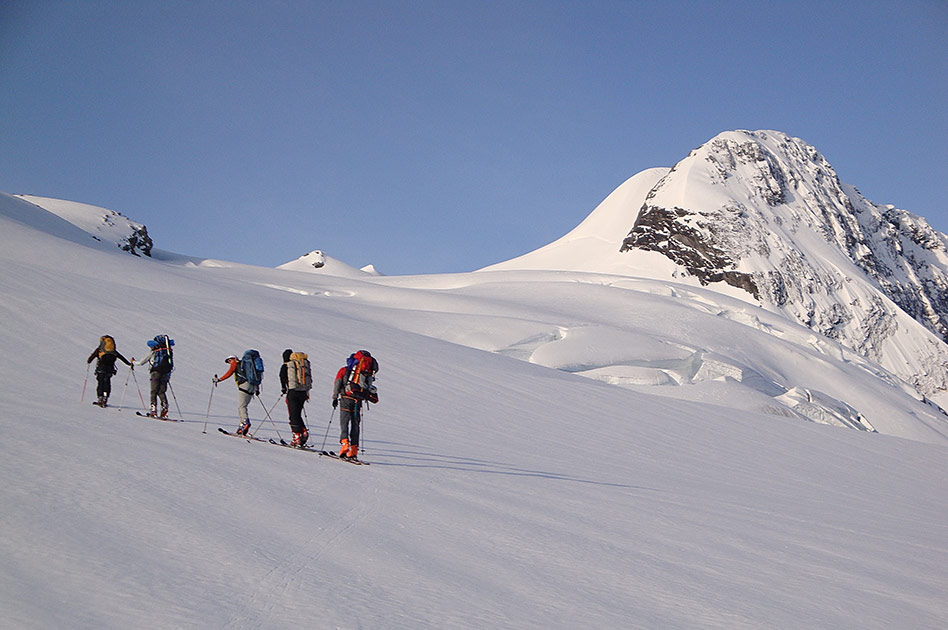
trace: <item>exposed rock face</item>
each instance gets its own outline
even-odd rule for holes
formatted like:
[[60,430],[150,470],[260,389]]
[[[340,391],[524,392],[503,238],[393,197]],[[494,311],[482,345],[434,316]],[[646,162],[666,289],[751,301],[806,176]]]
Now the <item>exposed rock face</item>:
[[133,226],[130,234],[124,240],[119,242],[119,247],[124,251],[137,255],[151,256],[151,251],[153,247],[153,243],[147,232],[146,226],[142,225],[138,226]]
[[887,354],[888,342],[910,325],[900,317],[905,314],[948,343],[948,237],[932,228],[924,219],[892,206],[880,206],[865,199],[856,189],[842,183],[827,160],[812,145],[771,130],[726,132],[690,153],[650,190],[620,251],[638,250],[660,252],[704,284],[722,282],[744,290],[763,305],[779,309],[814,330],[842,342],[914,383],[923,394],[948,389],[948,346],[933,340],[921,343],[912,369],[899,369],[900,359]]

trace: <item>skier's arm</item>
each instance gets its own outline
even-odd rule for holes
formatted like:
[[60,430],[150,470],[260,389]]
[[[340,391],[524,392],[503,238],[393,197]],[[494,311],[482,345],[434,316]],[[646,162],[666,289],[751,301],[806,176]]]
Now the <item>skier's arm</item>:
[[288,388],[288,368],[286,362],[280,367],[279,377],[280,379],[282,392],[285,394]]
[[229,363],[229,368],[227,372],[222,376],[218,378],[218,381],[222,381],[227,379],[233,375],[236,371],[237,366],[238,362],[235,360],[231,360]]
[[131,367],[131,363],[120,353],[116,350],[115,353],[116,357],[122,361],[127,365]]
[[343,390],[343,379],[345,367],[338,372],[334,381],[332,395],[332,402],[334,409],[338,404],[338,397],[342,394]]
[[91,364],[92,361],[96,358],[97,358],[99,351],[97,347],[90,355],[87,360],[87,364]]

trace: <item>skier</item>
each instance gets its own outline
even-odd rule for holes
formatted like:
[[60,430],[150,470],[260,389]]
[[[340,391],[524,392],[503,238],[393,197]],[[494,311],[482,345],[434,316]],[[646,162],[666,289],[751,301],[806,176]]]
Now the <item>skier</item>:
[[310,363],[306,354],[286,349],[283,353],[284,362],[280,371],[280,378],[282,390],[286,397],[290,426],[294,436],[291,445],[296,446],[304,446],[308,439],[309,435],[302,416],[304,405],[309,399],[309,391],[312,386]]
[[149,354],[139,361],[132,358],[132,370],[135,365],[143,366],[150,363],[150,410],[147,416],[158,417],[157,401],[161,401],[161,408],[160,417],[166,418],[169,410],[167,392],[173,367],[173,352],[174,340],[165,335],[158,335],[154,338],[146,342],[150,350]]
[[131,363],[121,354],[117,351],[114,338],[109,335],[103,335],[97,348],[93,350],[87,360],[87,365],[97,358],[97,364],[94,372],[97,380],[97,401],[93,403],[103,408],[107,406],[107,402],[111,392],[111,378],[117,371],[115,367],[116,358],[120,360],[131,368]]
[[378,363],[367,350],[362,350],[349,356],[346,366],[339,369],[334,380],[332,403],[334,409],[340,405],[339,399],[342,398],[340,414],[340,447],[339,454],[341,458],[357,459],[361,424],[362,401],[377,402],[378,398],[372,383],[375,374],[378,370]]
[[[221,377],[215,375],[213,379],[214,385],[233,376],[238,390],[238,416],[241,423],[235,432],[239,435],[247,435],[251,426],[248,409],[249,404],[255,395],[260,395],[260,383],[254,383],[241,373],[241,360],[235,355],[231,355],[224,360],[229,366],[228,371]],[[248,350],[246,354],[250,352],[257,352]],[[259,358],[259,352],[255,355]]]

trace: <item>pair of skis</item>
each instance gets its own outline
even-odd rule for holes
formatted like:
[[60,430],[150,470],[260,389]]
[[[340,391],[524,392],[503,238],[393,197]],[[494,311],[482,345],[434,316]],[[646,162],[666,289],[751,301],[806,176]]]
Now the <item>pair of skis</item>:
[[154,415],[149,414],[136,411],[136,416],[157,420],[169,422],[182,422],[181,420],[173,418]]
[[226,431],[225,429],[219,427],[218,430],[225,435],[246,440],[246,441],[251,442],[249,441],[267,442],[267,440],[252,435],[240,434],[233,432]]
[[[165,417],[142,412],[136,410],[135,412],[137,416],[168,422],[181,422],[183,421],[175,418]],[[101,404],[97,401],[93,401],[91,404],[104,409],[106,408],[110,408],[121,411],[122,407],[114,407],[108,404]]]
[[225,435],[238,438],[244,439],[248,441],[256,441],[268,443],[282,447],[311,452],[323,456],[357,465],[370,465],[370,463],[361,460],[341,457],[333,451],[326,451],[307,446],[296,446],[288,443],[284,440],[277,441],[273,439],[265,440],[261,438],[233,433],[219,427],[218,431]]

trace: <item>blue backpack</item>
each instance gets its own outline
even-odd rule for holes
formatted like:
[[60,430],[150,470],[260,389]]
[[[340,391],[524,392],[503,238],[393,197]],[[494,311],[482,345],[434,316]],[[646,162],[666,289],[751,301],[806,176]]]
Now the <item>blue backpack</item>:
[[153,351],[153,353],[150,370],[162,374],[169,374],[174,370],[173,359],[173,352],[174,340],[165,335],[158,335],[146,343]]
[[238,384],[248,382],[253,385],[258,386],[262,383],[264,372],[264,365],[261,357],[258,351],[254,349],[248,349],[243,355],[237,367],[236,375],[238,379]]

